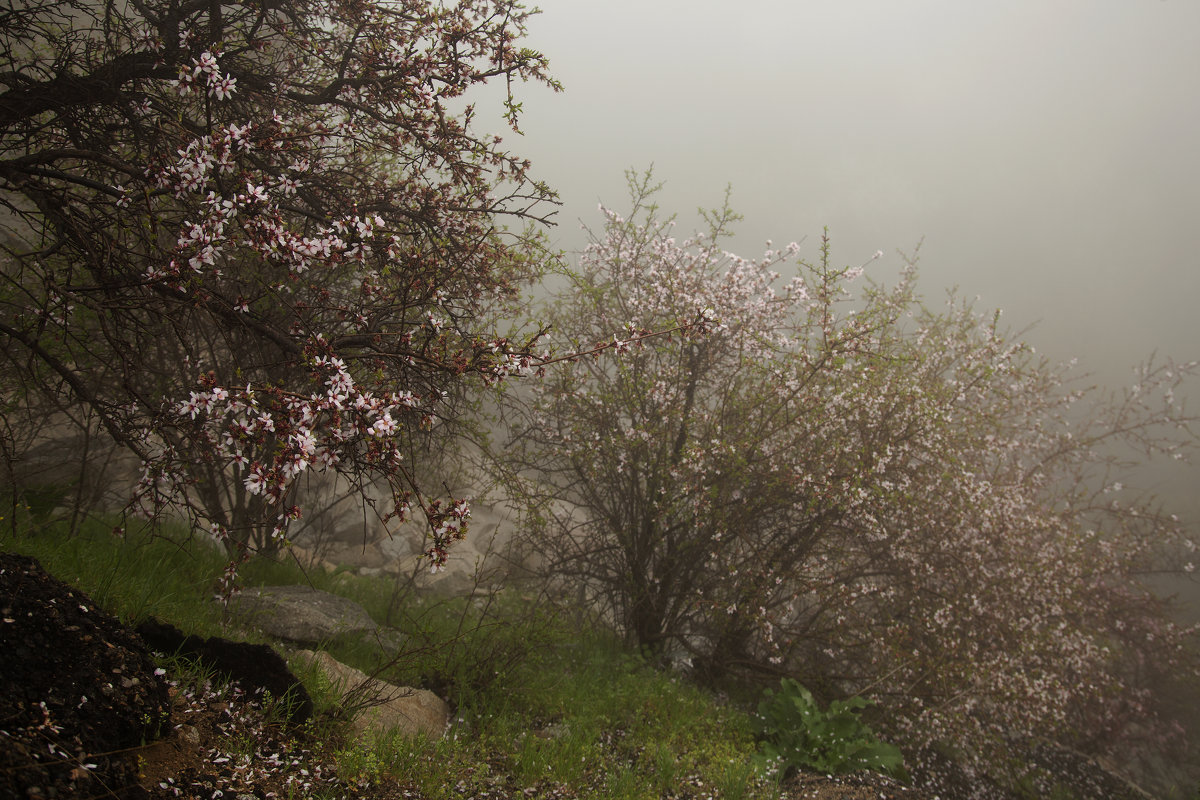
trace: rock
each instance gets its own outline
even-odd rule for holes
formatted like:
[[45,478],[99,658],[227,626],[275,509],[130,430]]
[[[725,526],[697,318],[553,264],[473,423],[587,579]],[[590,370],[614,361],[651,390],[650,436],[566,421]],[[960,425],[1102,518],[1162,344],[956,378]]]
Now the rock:
[[337,570],[338,565],[323,558],[322,554],[317,551],[297,545],[293,545],[279,554],[278,558],[286,564],[292,558],[304,569],[319,568],[331,573]]
[[400,574],[413,576],[413,587],[419,591],[440,597],[467,597],[490,587],[498,578],[486,552],[479,552],[474,541],[469,540],[454,543],[450,549],[448,558],[444,567],[436,572],[430,570],[428,561],[423,554],[410,555],[396,561]]
[[[416,589],[439,596],[466,596],[475,593],[479,586],[495,586],[512,568],[512,532],[520,515],[519,503],[500,497],[492,499],[472,499],[470,528],[466,541],[454,543],[446,569],[432,575],[423,556],[428,530],[420,513],[403,523],[386,525],[363,514],[361,504],[337,501],[319,511],[294,530],[293,545],[281,557],[294,558],[307,567],[319,567],[330,572],[349,571],[363,576],[413,578]],[[455,497],[470,497],[475,494],[469,485],[459,484],[448,490]],[[389,500],[382,486],[368,505],[386,506]],[[328,487],[331,497],[338,494]]]
[[166,654],[178,654],[197,661],[217,673],[251,691],[264,690],[276,698],[289,701],[289,722],[301,724],[311,716],[313,704],[305,688],[291,672],[282,656],[268,645],[233,641],[219,637],[204,638],[192,635],[185,636],[177,627],[149,618],[138,626],[137,631],[149,645]]
[[201,734],[194,726],[185,724],[178,727],[176,731],[178,738],[183,742],[192,747],[198,747],[201,743]]
[[252,626],[275,638],[297,643],[311,645],[331,640],[339,636],[377,634],[378,627],[362,607],[349,599],[301,585],[293,586],[276,586],[246,589],[230,598],[228,607],[234,618],[241,624]]
[[389,564],[402,560],[419,552],[419,538],[415,535],[407,535],[403,532],[382,538],[376,545]]
[[316,549],[293,544],[279,553],[279,559],[286,562],[293,559],[306,569],[317,568],[330,573],[337,573],[349,571],[358,571],[365,568],[384,572],[389,560],[377,544],[349,544],[334,542],[321,543]]
[[437,572],[431,572],[422,557],[415,557],[416,577],[415,584],[416,588],[439,597],[464,597],[473,594],[480,586],[476,571],[476,564],[469,560],[469,554],[452,552],[445,566]]
[[142,640],[115,618],[97,608],[88,596],[48,575],[33,558],[4,553],[0,555],[0,721],[0,797],[139,797],[136,755],[129,750],[158,737],[170,714],[168,690]]
[[327,653],[302,650],[295,655],[309,664],[315,664],[342,694],[344,707],[353,713],[352,725],[357,735],[378,735],[396,731],[407,736],[424,736],[430,739],[438,739],[442,737],[450,721],[450,709],[447,703],[431,691],[397,686],[369,676],[359,670],[339,662]]

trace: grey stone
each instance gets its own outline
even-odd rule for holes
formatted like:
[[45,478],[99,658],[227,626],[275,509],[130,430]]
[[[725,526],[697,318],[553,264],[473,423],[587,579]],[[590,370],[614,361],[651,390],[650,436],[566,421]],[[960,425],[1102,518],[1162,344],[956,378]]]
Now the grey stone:
[[385,558],[392,562],[411,556],[419,552],[419,538],[406,530],[381,539],[378,543],[378,547]]
[[315,550],[297,545],[293,545],[281,554],[282,560],[286,561],[293,558],[304,568],[319,568],[333,573],[337,568],[336,564],[323,558],[321,553]]
[[433,572],[429,569],[427,560],[421,555],[410,556],[400,563],[404,574],[413,575],[413,585],[417,590],[441,597],[463,597],[471,595],[482,586],[482,577],[478,571],[483,559],[466,541],[453,544],[447,562],[441,570]]
[[343,706],[352,712],[351,724],[357,736],[377,736],[395,732],[408,736],[424,736],[430,739],[439,739],[444,735],[451,717],[449,705],[431,691],[397,686],[367,675],[359,670],[339,662],[327,653],[301,650],[295,656],[310,665],[316,665],[335,688],[341,693]]
[[334,543],[325,549],[324,556],[325,560],[339,566],[344,565],[359,567],[382,568],[386,562],[384,554],[380,552],[380,548],[374,544],[365,545],[359,542],[354,544]]
[[275,638],[293,642],[310,644],[326,641],[342,635],[376,634],[378,627],[363,608],[351,600],[306,586],[299,585],[253,588],[244,590],[230,599],[229,610],[239,624],[252,626]]

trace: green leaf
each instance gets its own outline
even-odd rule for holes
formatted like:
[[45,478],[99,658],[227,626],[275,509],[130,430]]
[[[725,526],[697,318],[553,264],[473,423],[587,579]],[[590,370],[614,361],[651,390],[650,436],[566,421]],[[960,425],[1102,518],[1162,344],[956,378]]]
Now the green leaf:
[[857,713],[871,704],[859,696],[832,702],[826,710],[822,710],[809,691],[795,680],[786,678],[781,681],[779,692],[767,690],[757,712],[761,755],[756,761],[760,768],[784,771],[804,767],[824,772],[843,773],[859,770],[871,770],[895,773],[903,768],[903,756],[897,747],[879,740]]

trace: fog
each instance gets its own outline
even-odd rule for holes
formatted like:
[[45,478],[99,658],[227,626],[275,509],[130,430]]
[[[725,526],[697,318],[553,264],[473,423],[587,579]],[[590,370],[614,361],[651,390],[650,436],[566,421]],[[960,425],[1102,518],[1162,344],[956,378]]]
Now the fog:
[[[1130,383],[1132,366],[1154,352],[1181,360],[1200,358],[1200,171],[1200,3],[1178,0],[960,2],[844,0],[787,3],[747,0],[738,4],[708,0],[546,0],[525,43],[545,53],[566,91],[558,95],[536,86],[517,89],[524,105],[523,136],[508,135],[508,144],[534,161],[535,173],[558,190],[564,203],[551,237],[568,251],[585,243],[580,221],[598,226],[597,202],[622,208],[625,169],[650,167],[668,184],[660,202],[690,228],[695,207],[717,205],[729,184],[734,207],[746,216],[733,249],[755,256],[768,238],[780,243],[805,238],[805,253],[813,256],[823,226],[829,226],[837,262],[859,265],[878,249],[888,254],[869,269],[885,281],[921,241],[921,289],[934,302],[952,285],[1018,329],[1036,325],[1024,338],[1055,360],[1077,358],[1099,383]],[[1188,519],[1200,519],[1196,472],[1153,479]]]

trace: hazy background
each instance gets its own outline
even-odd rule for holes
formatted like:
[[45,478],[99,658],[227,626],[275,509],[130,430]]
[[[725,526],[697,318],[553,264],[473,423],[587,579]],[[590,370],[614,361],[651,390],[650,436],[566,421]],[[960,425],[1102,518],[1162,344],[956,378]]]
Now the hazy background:
[[[1003,3],[918,0],[544,0],[526,43],[546,54],[566,93],[522,87],[524,137],[507,134],[508,144],[534,161],[535,173],[558,190],[564,203],[551,236],[565,250],[579,249],[586,241],[579,222],[598,225],[597,202],[624,207],[624,170],[651,166],[668,187],[660,202],[691,231],[696,207],[719,205],[727,184],[733,186],[732,205],[746,217],[733,248],[748,256],[759,255],[767,238],[779,244],[805,237],[804,253],[812,258],[823,226],[830,226],[836,262],[858,265],[879,249],[887,255],[868,269],[885,280],[902,265],[896,250],[910,251],[922,240],[920,289],[935,302],[953,285],[1018,329],[1037,324],[1025,338],[1056,361],[1074,358],[1101,383],[1131,383],[1131,367],[1153,352],[1186,361],[1200,355],[1200,54],[1200,0],[1009,0]],[[1157,481],[1187,519],[1200,521],[1200,475],[1195,470]]]

